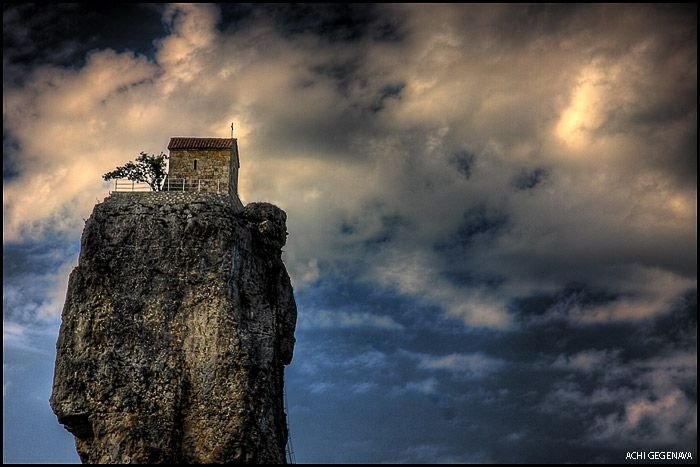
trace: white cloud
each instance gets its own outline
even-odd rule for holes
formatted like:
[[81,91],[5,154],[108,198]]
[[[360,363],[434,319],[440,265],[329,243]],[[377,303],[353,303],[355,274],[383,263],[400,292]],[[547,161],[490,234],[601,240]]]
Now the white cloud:
[[404,294],[411,295],[417,299],[428,303],[442,305],[450,314],[463,318],[466,323],[477,326],[505,328],[510,327],[512,319],[506,308],[507,303],[505,299],[498,296],[498,291],[489,290],[485,287],[467,287],[454,285],[440,277],[440,272],[435,265],[435,259],[423,252],[414,252],[410,254],[400,251],[391,253],[386,252],[382,260],[371,273],[377,278],[382,285],[395,289]]
[[313,258],[306,262],[301,264],[293,259],[289,261],[290,255],[288,254],[282,259],[288,264],[295,269],[290,269],[290,275],[292,279],[292,285],[296,287],[303,287],[316,282],[320,277],[320,270],[317,259]]
[[386,367],[389,363],[386,354],[380,351],[374,350],[370,350],[358,354],[352,357],[347,358],[343,364],[343,366],[358,369],[365,369],[378,370]]
[[314,382],[308,385],[309,391],[313,394],[321,394],[329,391],[333,389],[335,385],[329,382]]
[[513,432],[505,436],[505,441],[511,443],[515,443],[520,441],[525,437],[524,433],[520,432]]
[[419,369],[427,370],[446,371],[451,373],[463,379],[479,379],[503,368],[506,364],[503,360],[488,356],[480,352],[470,353],[453,353],[442,356],[413,352],[403,351],[403,354],[416,361]]
[[697,352],[684,352],[678,351],[646,359],[624,362],[619,359],[617,352],[594,351],[584,351],[567,357],[561,356],[556,360],[554,366],[588,374],[595,372],[602,376],[597,386],[591,391],[586,391],[577,383],[571,381],[559,383],[546,397],[539,409],[565,417],[580,414],[592,419],[586,433],[587,440],[614,445],[625,443],[643,443],[647,445],[660,445],[695,439],[697,434],[697,401],[682,389],[695,386],[697,378]]
[[[70,272],[77,264],[77,256],[73,256],[58,265],[55,270],[42,273],[27,273],[3,279],[3,299],[4,321],[32,323],[43,325],[57,322],[61,315],[66,294]],[[51,255],[65,253],[50,252]]]
[[3,344],[7,344],[13,346],[25,346],[27,337],[26,336],[26,328],[18,323],[4,322],[3,325]]
[[638,321],[668,313],[683,295],[688,291],[696,288],[696,280],[681,276],[665,270],[632,265],[624,268],[617,267],[609,268],[599,276],[590,279],[589,284],[602,290],[613,292],[620,295],[602,303],[588,303],[583,295],[575,294],[566,297],[551,307],[545,314],[530,318],[531,322],[564,319],[580,324],[591,324],[611,322]]
[[483,451],[471,451],[465,455],[460,455],[450,452],[449,448],[442,444],[417,444],[407,448],[397,453],[397,457],[393,457],[384,461],[384,463],[395,464],[489,464],[496,463],[492,455]]
[[181,86],[186,85],[201,77],[216,40],[218,39],[215,26],[219,19],[219,10],[212,5],[179,4],[167,6],[164,13],[164,20],[172,33],[159,42],[156,62],[166,71],[162,84],[162,89],[165,95],[169,95]]
[[311,350],[307,348],[304,350],[297,349],[295,356],[295,362],[298,361],[298,371],[308,375],[312,375],[321,374],[329,370],[342,370],[358,373],[377,372],[387,368],[391,363],[384,352],[376,350],[368,350],[348,355],[331,353],[323,349]]
[[697,433],[697,403],[688,398],[682,391],[676,389],[667,393],[649,398],[643,397],[626,402],[624,406],[624,411],[597,418],[595,424],[591,429],[591,439],[607,442],[628,442],[643,443],[647,445],[661,445],[694,439]]
[[400,387],[397,387],[392,390],[392,394],[397,395],[413,392],[430,395],[437,393],[439,383],[437,379],[432,377],[423,380],[413,381],[409,381]]
[[44,327],[38,327],[34,325],[29,325],[11,321],[3,320],[3,347],[11,348],[34,353],[44,354],[48,355],[50,353],[38,346],[36,340],[40,339],[44,340],[48,337],[53,338],[57,335],[58,329],[54,326]]
[[599,350],[585,350],[572,355],[559,355],[553,364],[555,368],[569,369],[586,373],[601,371],[606,371],[611,364],[617,363],[619,351]]
[[404,327],[389,316],[385,315],[379,315],[367,312],[355,312],[306,309],[304,309],[300,312],[298,325],[300,329],[329,328],[372,328],[388,330],[402,330]]
[[351,386],[351,391],[356,394],[366,394],[379,386],[375,383],[369,382],[359,382],[361,383],[356,383]]

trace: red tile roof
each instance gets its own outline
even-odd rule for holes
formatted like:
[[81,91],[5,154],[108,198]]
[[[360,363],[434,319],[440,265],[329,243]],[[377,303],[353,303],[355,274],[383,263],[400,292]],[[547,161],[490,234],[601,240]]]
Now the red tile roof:
[[172,137],[168,146],[168,150],[177,149],[211,149],[215,150],[220,149],[230,149],[236,139],[228,138],[206,138],[184,137]]

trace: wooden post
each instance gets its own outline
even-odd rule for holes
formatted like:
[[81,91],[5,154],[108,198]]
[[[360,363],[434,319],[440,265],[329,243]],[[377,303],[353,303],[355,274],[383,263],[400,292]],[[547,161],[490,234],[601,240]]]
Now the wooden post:
[[201,192],[201,179],[199,179],[198,182],[198,192]]

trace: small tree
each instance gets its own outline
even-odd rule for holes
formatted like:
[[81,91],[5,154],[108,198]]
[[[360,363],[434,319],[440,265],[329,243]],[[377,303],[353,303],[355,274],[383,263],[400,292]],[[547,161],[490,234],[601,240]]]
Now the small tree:
[[145,182],[151,187],[152,191],[161,191],[162,187],[162,183],[166,175],[166,161],[168,157],[163,151],[158,155],[154,154],[150,155],[142,151],[136,159],[136,163],[130,161],[123,166],[120,166],[113,170],[103,175],[103,180],[109,180],[123,178],[137,182]]

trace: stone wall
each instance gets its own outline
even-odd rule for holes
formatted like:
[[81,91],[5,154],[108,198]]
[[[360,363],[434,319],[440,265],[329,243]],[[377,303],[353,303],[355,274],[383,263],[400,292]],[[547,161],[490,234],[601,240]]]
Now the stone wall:
[[[220,180],[220,192],[229,192],[230,174],[230,168],[232,156],[232,150],[228,149],[224,150],[170,150],[169,173],[170,179],[177,179],[182,178],[190,180],[208,179],[215,180]],[[205,191],[216,191],[216,184],[210,186],[205,186]],[[194,168],[194,161],[197,161],[197,169]]]
[[150,191],[148,192],[113,192],[104,200],[107,202],[121,204],[126,206],[130,206],[136,203],[143,206],[161,206],[175,204],[208,203],[208,204],[222,206],[231,206],[237,212],[243,210],[243,206],[240,200],[237,196],[233,197],[225,192],[219,193],[188,191],[182,192],[176,191],[166,192],[168,191],[156,192]]

